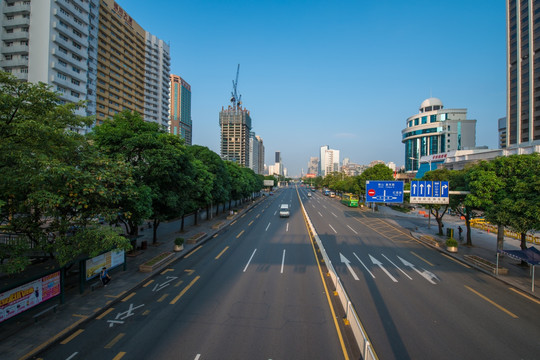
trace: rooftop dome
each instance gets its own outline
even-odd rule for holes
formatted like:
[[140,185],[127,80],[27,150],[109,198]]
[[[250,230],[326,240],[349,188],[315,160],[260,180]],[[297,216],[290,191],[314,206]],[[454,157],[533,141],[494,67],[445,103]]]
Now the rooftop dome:
[[425,100],[421,103],[420,108],[420,112],[425,112],[434,110],[438,110],[443,108],[443,104],[441,100],[437,98],[432,97]]

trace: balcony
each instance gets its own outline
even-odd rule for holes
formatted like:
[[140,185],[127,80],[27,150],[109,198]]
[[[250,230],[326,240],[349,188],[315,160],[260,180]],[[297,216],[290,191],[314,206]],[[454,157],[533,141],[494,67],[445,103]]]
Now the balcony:
[[2,27],[7,28],[12,28],[28,26],[30,25],[30,18],[28,17],[17,16],[12,19],[8,20],[3,20],[2,25]]
[[1,52],[4,54],[28,54],[29,50],[29,46],[27,45],[19,45],[5,46],[5,45],[1,47]]
[[11,6],[4,5],[3,9],[3,13],[6,15],[23,14],[30,14],[31,6],[30,4],[23,4],[19,3],[19,4]]
[[9,60],[1,60],[0,63],[0,67],[4,68],[19,67],[24,66],[28,66],[28,59],[24,59],[19,57],[18,58]]
[[25,31],[15,31],[11,33],[3,32],[2,33],[2,37],[1,37],[3,41],[23,40],[28,40],[29,38],[29,33]]

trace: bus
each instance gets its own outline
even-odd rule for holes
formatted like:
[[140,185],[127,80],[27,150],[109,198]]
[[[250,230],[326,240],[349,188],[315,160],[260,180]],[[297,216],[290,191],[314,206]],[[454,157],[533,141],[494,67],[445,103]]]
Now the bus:
[[350,207],[358,207],[358,203],[359,199],[357,195],[352,194],[348,193],[344,193],[340,202]]

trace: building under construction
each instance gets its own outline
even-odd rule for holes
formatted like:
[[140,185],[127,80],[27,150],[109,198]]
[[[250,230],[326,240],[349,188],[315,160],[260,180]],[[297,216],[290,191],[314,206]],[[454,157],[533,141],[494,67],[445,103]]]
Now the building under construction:
[[239,65],[238,65],[236,77],[236,81],[233,81],[233,89],[230,101],[231,103],[226,110],[224,107],[220,113],[219,120],[221,131],[221,158],[224,160],[235,162],[244,167],[249,167],[250,163],[250,147],[249,147],[251,127],[251,119],[249,111],[241,106],[241,95],[238,94],[237,89],[239,70]]
[[250,111],[235,104],[235,106],[230,106],[226,109],[222,108],[219,116],[219,120],[221,131],[221,159],[235,162],[245,167],[249,167],[249,140],[251,128],[251,122]]

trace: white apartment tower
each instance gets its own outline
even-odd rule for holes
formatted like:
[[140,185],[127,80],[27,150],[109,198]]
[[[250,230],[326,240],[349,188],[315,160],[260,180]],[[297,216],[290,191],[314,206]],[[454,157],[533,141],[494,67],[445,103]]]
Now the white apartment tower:
[[169,126],[170,69],[170,48],[168,44],[146,31],[145,67],[144,112],[144,120],[159,123],[163,129],[167,131]]
[[80,109],[77,114],[84,115],[95,113],[95,86],[97,67],[97,23],[99,0],[78,1],[32,0],[2,0],[0,4],[0,25],[2,29],[0,68],[21,80],[35,83],[42,82],[50,85],[59,93],[62,100],[68,102],[89,101],[87,110]]

